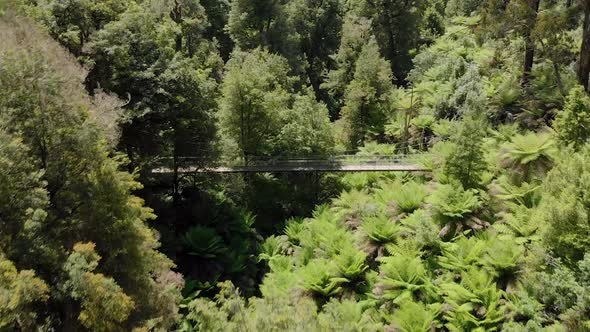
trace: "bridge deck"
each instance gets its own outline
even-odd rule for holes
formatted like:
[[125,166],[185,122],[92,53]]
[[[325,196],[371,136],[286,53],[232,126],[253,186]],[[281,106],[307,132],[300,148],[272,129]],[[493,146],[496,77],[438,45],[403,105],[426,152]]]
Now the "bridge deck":
[[[285,172],[381,172],[385,171],[392,172],[427,172],[431,170],[419,165],[419,160],[425,155],[391,155],[381,156],[335,155],[337,156],[292,158],[268,157],[254,157],[249,160],[249,165],[219,166],[202,166],[207,163],[200,159],[187,157],[179,158],[179,167],[177,172],[181,174],[196,173],[262,173]],[[170,158],[163,158],[159,161],[167,162],[153,169],[151,173],[160,174],[172,174],[175,168],[171,167]]]
[[[285,172],[381,172],[385,171],[396,172],[426,172],[430,170],[418,165],[411,165],[393,164],[389,165],[383,164],[379,165],[361,164],[356,165],[276,165],[254,166],[218,167],[208,168],[186,167],[178,169],[178,173],[182,174],[193,173],[262,173]],[[163,167],[152,170],[152,173],[159,174],[168,174],[173,173],[172,169]]]

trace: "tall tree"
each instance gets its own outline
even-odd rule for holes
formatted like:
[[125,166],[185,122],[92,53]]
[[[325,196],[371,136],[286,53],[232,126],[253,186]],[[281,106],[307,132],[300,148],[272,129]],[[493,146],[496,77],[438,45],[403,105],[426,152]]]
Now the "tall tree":
[[485,135],[483,130],[484,124],[479,114],[467,116],[458,131],[452,135],[451,140],[452,148],[444,163],[444,173],[450,180],[457,181],[461,184],[464,189],[470,189],[479,188],[482,175],[487,168],[487,164],[484,157],[483,142]]
[[[154,217],[151,210],[143,205],[143,200],[130,194],[141,187],[132,174],[120,171],[124,164],[124,157],[109,157],[113,152],[105,133],[111,128],[101,125],[102,114],[117,111],[107,106],[116,104],[99,105],[105,98],[91,98],[86,94],[82,83],[85,74],[56,43],[41,33],[32,25],[15,18],[0,18],[0,59],[0,84],[4,87],[0,92],[0,126],[10,135],[8,149],[15,151],[7,156],[4,135],[0,149],[0,161],[9,171],[0,180],[0,187],[13,193],[0,199],[0,234],[8,239],[1,249],[18,270],[33,270],[49,287],[47,302],[35,308],[46,318],[37,325],[48,329],[70,331],[87,328],[93,330],[126,330],[154,323],[162,329],[170,328],[176,316],[182,278],[171,271],[172,262],[156,250],[159,244],[153,231],[145,223]],[[73,271],[68,261],[80,242],[93,243],[93,250],[103,258],[91,260],[89,269]],[[80,288],[71,283],[79,277],[83,279]],[[9,217],[8,223],[4,223],[4,215]],[[26,147],[18,149],[19,141]]]
[[[420,0],[406,0],[402,1],[392,0],[379,0],[373,1],[363,0],[353,5],[353,12],[360,16],[363,16],[370,19],[372,24],[372,30],[380,46],[383,56],[390,62],[391,70],[395,77],[400,83],[404,83],[407,75],[412,66],[412,53],[420,47],[424,42],[421,29],[425,25],[423,20],[427,20],[430,16],[425,14],[430,5],[430,1]],[[432,30],[439,34],[443,30],[442,26],[434,27],[433,25]],[[441,5],[438,10],[443,11],[445,6]]]
[[574,60],[576,56],[575,51],[575,40],[572,36],[571,31],[576,29],[579,15],[577,7],[566,3],[558,2],[546,3],[543,9],[539,12],[534,34],[534,39],[538,41],[538,58],[550,61],[553,67],[555,79],[561,95],[563,96],[567,95],[565,83],[562,77],[563,67],[569,66]]
[[344,7],[341,0],[296,0],[289,2],[287,7],[287,11],[289,18],[294,30],[297,34],[299,51],[304,58],[305,74],[314,91],[317,99],[331,104],[331,100],[325,90],[321,89],[321,85],[324,81],[324,73],[333,68],[334,66],[331,55],[336,52],[340,43],[340,33],[342,29],[344,11]]
[[536,24],[541,0],[525,0],[525,17],[523,34],[525,41],[525,53],[523,65],[523,73],[521,81],[522,86],[526,86],[529,84],[535,56],[535,42],[532,36]]
[[274,156],[287,153],[292,153],[300,155],[322,154],[331,149],[331,136],[326,106],[317,102],[309,90],[304,90],[302,94],[295,93],[294,85],[298,78],[289,75],[289,67],[285,58],[261,49],[256,49],[250,52],[235,52],[226,67],[226,72],[222,86],[222,95],[220,99],[219,124],[221,137],[224,148],[225,156],[234,159],[238,158],[247,163],[255,156]]
[[482,6],[483,22],[486,31],[491,32],[493,36],[501,38],[512,36],[511,31],[524,38],[525,46],[522,69],[521,86],[525,87],[529,85],[531,79],[531,75],[535,59],[536,44],[535,33],[541,0],[489,0]]
[[590,137],[590,98],[585,92],[583,87],[577,86],[571,90],[568,96],[563,110],[557,113],[553,126],[560,142],[567,146],[572,145],[574,148],[579,149],[586,145]]
[[330,113],[332,118],[336,119],[340,116],[339,111],[342,106],[344,94],[349,83],[353,80],[355,64],[364,46],[371,35],[370,21],[366,18],[360,17],[349,13],[345,16],[342,29],[339,49],[332,57],[335,63],[335,68],[329,71],[325,80],[321,87],[327,91],[332,98],[333,104]]
[[584,15],[583,26],[583,33],[582,44],[580,52],[578,74],[578,78],[580,83],[586,90],[590,92],[589,82],[590,72],[590,0],[580,0],[583,10]]
[[391,106],[389,98],[393,89],[392,78],[389,62],[381,57],[376,39],[372,37],[363,47],[355,66],[354,78],[347,87],[344,98],[344,106],[342,110],[342,121],[345,138],[345,145],[351,149],[355,149],[363,145],[366,139],[377,138],[384,133],[384,126]]
[[37,5],[35,6],[33,12],[49,29],[50,34],[76,56],[82,56],[84,47],[94,33],[100,30],[108,23],[117,19],[120,14],[126,10],[127,6],[134,0],[102,0],[92,1],[88,0],[76,1],[46,0],[40,0],[38,1],[29,1]]
[[[203,37],[207,26],[207,19],[203,7],[195,0],[179,0],[171,2],[152,2],[142,6],[133,5],[121,16],[120,20],[113,22],[97,33],[89,45],[90,54],[96,64],[87,79],[89,86],[102,88],[121,96],[127,96],[126,115],[131,121],[124,126],[121,145],[131,159],[134,166],[150,163],[155,157],[171,157],[174,171],[181,167],[179,156],[199,156],[205,160],[212,155],[215,132],[213,113],[222,62],[214,44]],[[179,193],[179,178],[176,171],[173,181],[173,196],[176,200]]]
[[287,8],[288,1],[284,0],[261,0],[257,1],[243,0],[234,0],[231,4],[227,28],[232,39],[237,47],[241,50],[250,50],[260,47],[266,48],[272,52],[277,53],[288,59],[290,64],[297,73],[301,72],[302,66],[300,55],[298,49],[298,36],[289,19]]
[[257,49],[251,52],[234,52],[232,59],[228,62],[222,86],[222,92],[219,115],[220,119],[220,129],[226,155],[231,155],[242,158],[246,163],[254,156],[271,155],[273,151],[270,142],[280,129],[278,114],[288,108],[293,90],[293,79],[288,75],[289,67],[286,59],[263,50]]
[[233,48],[233,43],[229,34],[225,27],[228,23],[230,7],[230,0],[199,0],[200,3],[205,10],[210,25],[206,28],[205,35],[209,40],[215,38],[219,44],[219,51],[224,60],[228,60]]

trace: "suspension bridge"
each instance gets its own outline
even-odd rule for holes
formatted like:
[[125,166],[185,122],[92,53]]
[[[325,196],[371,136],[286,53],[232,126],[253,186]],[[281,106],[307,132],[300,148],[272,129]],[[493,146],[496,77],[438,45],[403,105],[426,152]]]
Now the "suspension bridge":
[[[153,174],[162,174],[219,173],[270,173],[293,172],[430,172],[428,168],[421,165],[421,161],[428,155],[401,154],[401,155],[368,156],[350,155],[345,155],[314,157],[257,157],[251,158],[246,162],[228,166],[206,166],[202,159],[187,157],[176,158],[176,162],[171,158],[162,158],[158,167],[151,170]],[[175,167],[169,164],[177,164]]]

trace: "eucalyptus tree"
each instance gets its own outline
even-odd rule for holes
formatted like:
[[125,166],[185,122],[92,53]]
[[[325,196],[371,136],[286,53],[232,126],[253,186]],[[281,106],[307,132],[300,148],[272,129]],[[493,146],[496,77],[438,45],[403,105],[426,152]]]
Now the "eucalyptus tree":
[[582,148],[587,144],[590,137],[590,98],[585,92],[583,87],[579,86],[572,89],[566,99],[565,108],[557,113],[553,126],[557,134],[559,141],[565,145],[573,145],[574,148],[578,149]]
[[51,0],[41,0],[39,1],[28,1],[35,4],[33,12],[49,29],[50,34],[76,56],[79,57],[84,55],[84,47],[90,40],[93,34],[100,30],[107,24],[118,19],[119,15],[125,11],[130,4],[136,2],[133,0],[101,0],[93,1],[89,0],[75,1]]
[[488,0],[482,7],[483,22],[487,30],[492,32],[492,34],[499,37],[504,36],[510,36],[510,33],[514,33],[518,36],[523,38],[525,43],[521,80],[521,86],[525,87],[529,85],[531,78],[531,74],[535,59],[536,43],[534,36],[534,32],[536,27],[539,11],[542,0]]
[[303,59],[305,76],[307,80],[313,89],[317,99],[325,102],[329,104],[333,103],[329,97],[325,90],[321,89],[321,85],[325,80],[324,74],[329,70],[334,68],[334,61],[331,57],[337,50],[340,44],[340,37],[343,24],[345,7],[342,0],[294,0],[289,2],[286,10],[291,24],[297,37],[298,51]]
[[335,63],[335,67],[326,73],[326,78],[321,87],[327,91],[334,103],[334,108],[330,110],[332,118],[338,118],[340,109],[342,107],[344,94],[349,83],[353,80],[355,64],[358,59],[363,47],[371,35],[370,21],[366,18],[361,17],[348,13],[344,19],[341,33],[340,44],[337,52],[331,56]]
[[579,63],[578,76],[580,83],[586,90],[590,92],[589,88],[590,70],[590,0],[579,0],[584,14],[582,29],[583,33],[581,51],[580,49]]
[[259,1],[241,0],[232,0],[228,20],[227,29],[237,49],[246,51],[261,47],[266,48],[270,51],[281,55],[289,60],[289,64],[293,67],[296,72],[301,72],[302,66],[301,58],[298,49],[298,37],[289,17],[287,8],[290,1],[282,0],[263,0]]
[[220,138],[223,148],[224,156],[232,159],[239,158],[248,163],[254,156],[274,156],[286,153],[297,155],[323,154],[329,151],[333,145],[327,108],[322,104],[317,102],[309,89],[297,94],[295,87],[298,77],[289,75],[290,69],[287,59],[259,48],[249,52],[235,51],[227,65],[221,91],[219,117]]
[[389,62],[380,56],[379,49],[375,38],[370,38],[367,43],[363,46],[355,65],[353,78],[345,90],[341,121],[343,126],[345,144],[348,148],[355,149],[363,145],[366,140],[373,138],[379,138],[383,133],[385,124],[391,108],[390,99],[393,90],[392,77]]
[[[96,33],[88,46],[90,56],[95,64],[87,79],[87,84],[91,90],[98,87],[128,99],[124,110],[128,121],[123,127],[121,147],[128,155],[132,162],[132,166],[149,165],[155,157],[172,157],[174,171],[181,166],[179,156],[197,156],[204,161],[212,156],[215,127],[213,112],[216,107],[217,83],[220,78],[222,62],[214,43],[204,37],[208,23],[204,8],[195,0],[177,1],[152,1],[142,4],[133,4],[121,15],[119,20],[112,22]],[[180,179],[175,171],[172,193],[175,201],[179,196]]]
[[433,37],[443,34],[444,26],[441,20],[445,5],[443,1],[410,0],[406,1],[386,0],[367,1],[363,0],[351,6],[351,11],[357,15],[370,19],[373,33],[377,40],[383,55],[390,63],[392,72],[399,83],[403,83],[412,67],[413,52],[426,43],[430,41],[428,36]]
[[[18,18],[2,17],[0,21],[0,84],[4,88],[0,92],[0,163],[8,170],[1,175],[0,226],[3,276],[0,285],[3,295],[6,288],[5,284],[18,270],[23,282],[28,281],[31,285],[13,285],[26,288],[7,290],[15,305],[23,305],[23,313],[16,326],[9,321],[8,328],[25,329],[30,310],[37,313],[34,327],[67,331],[85,329],[101,331],[128,330],[154,323],[162,329],[170,329],[176,316],[182,278],[171,271],[173,263],[157,250],[159,244],[153,231],[145,223],[154,217],[152,210],[144,206],[143,200],[130,193],[142,187],[131,174],[121,171],[126,159],[115,153],[106,134],[112,129],[101,122],[105,113],[116,113],[109,121],[117,122],[116,101],[101,105],[106,99],[97,95],[94,99],[85,93],[83,82],[85,74],[56,42],[51,40],[32,25]],[[0,305],[0,326],[4,323],[6,309],[14,305],[1,300]],[[29,291],[28,299],[17,298],[24,291]],[[30,309],[27,301],[36,303]]]

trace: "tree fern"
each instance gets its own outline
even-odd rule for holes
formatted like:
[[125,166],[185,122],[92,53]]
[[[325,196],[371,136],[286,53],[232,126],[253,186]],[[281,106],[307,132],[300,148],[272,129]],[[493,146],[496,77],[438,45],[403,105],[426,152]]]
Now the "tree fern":
[[316,257],[330,258],[339,253],[341,249],[353,242],[353,235],[345,229],[329,221],[322,219],[315,219],[308,223],[305,230],[300,235],[300,245],[301,249],[306,255],[305,259]]
[[340,218],[354,228],[358,223],[362,217],[376,215],[379,211],[379,207],[369,194],[365,191],[361,191],[352,189],[354,190],[343,192],[338,198],[333,201],[333,209]]
[[381,324],[367,308],[366,304],[362,302],[358,302],[349,299],[339,300],[332,299],[328,303],[324,305],[322,312],[317,316],[321,326],[320,331],[339,331],[360,332],[381,331],[383,328]]
[[540,230],[542,223],[537,217],[535,211],[523,206],[516,206],[513,212],[509,213],[504,213],[499,221],[494,224],[493,228],[499,233],[501,237],[507,237],[513,239],[518,244],[527,244],[541,240]]
[[190,228],[182,238],[181,242],[186,249],[189,255],[210,259],[218,257],[226,253],[228,249],[225,244],[223,238],[217,234],[215,230],[211,228],[199,225]]
[[335,276],[333,272],[331,271],[329,261],[322,259],[314,259],[307,265],[300,270],[299,271],[301,283],[302,287],[313,294],[324,298],[336,295],[342,291],[342,284],[348,282],[349,280],[345,278]]
[[453,242],[444,243],[442,247],[444,253],[438,259],[439,265],[451,271],[459,273],[467,270],[473,266],[482,266],[483,264],[482,258],[488,245],[487,241],[479,237],[469,237],[461,236]]
[[391,257],[383,257],[379,259],[381,263],[379,270],[379,281],[374,292],[379,298],[393,300],[393,303],[400,303],[409,299],[418,299],[430,296],[433,291],[427,277],[427,270],[419,257],[403,256],[399,255]]
[[520,174],[524,181],[529,181],[537,176],[541,176],[553,166],[553,157],[556,151],[554,141],[549,133],[530,133],[523,135],[518,135],[513,137],[512,141],[503,145],[500,154],[500,166],[511,169]]
[[298,281],[297,275],[294,273],[295,267],[293,258],[289,256],[277,256],[269,261],[270,272],[265,276],[261,285],[260,286],[260,290],[263,296],[273,298],[279,296],[285,296],[297,285]]
[[445,313],[444,317],[447,322],[445,325],[449,331],[495,331],[499,329],[504,318],[505,314],[505,307],[502,303],[503,293],[497,289],[493,279],[486,271],[472,267],[461,273],[461,279],[460,283],[443,283],[441,287],[445,300],[453,308]]
[[421,257],[424,253],[422,249],[421,243],[414,238],[408,237],[394,243],[386,245],[386,249],[390,256],[398,256],[417,257]]
[[431,196],[430,202],[434,209],[434,211],[442,217],[448,219],[461,219],[474,211],[481,206],[481,202],[474,192],[470,190],[465,191],[460,188],[449,185],[439,185],[436,190]]
[[541,197],[540,192],[541,184],[522,182],[518,185],[513,185],[507,176],[503,176],[490,185],[491,194],[495,197],[507,203],[511,207],[515,205],[522,205],[531,208],[536,206],[539,204]]
[[413,181],[408,182],[404,184],[400,181],[396,181],[383,184],[380,189],[376,190],[375,194],[377,201],[389,206],[393,202],[400,212],[407,213],[411,213],[421,207],[427,195],[427,191],[423,185]]
[[382,215],[378,216],[365,218],[362,223],[360,229],[369,241],[376,245],[383,245],[389,243],[395,242],[398,235],[402,229],[400,224],[396,222],[389,219]]
[[440,229],[436,223],[432,219],[431,215],[425,210],[417,210],[412,214],[401,220],[400,222],[403,228],[402,235],[413,237],[418,245],[422,248],[428,248],[432,251],[433,250],[437,251],[440,247],[440,243],[441,241],[439,235]]
[[391,317],[392,327],[401,332],[428,332],[433,331],[440,326],[437,319],[441,311],[441,305],[437,303],[428,305],[426,304],[409,300],[401,303],[399,309],[397,309]]
[[344,247],[340,252],[340,253],[333,258],[333,265],[338,276],[345,278],[350,282],[357,281],[362,278],[368,267],[366,262],[367,256],[364,252],[358,250],[351,245]]
[[521,271],[522,267],[522,261],[524,252],[524,248],[520,245],[516,243],[511,239],[507,238],[502,239],[494,237],[487,241],[488,245],[485,253],[483,259],[484,264],[492,275],[496,276],[502,284],[501,286],[511,288],[512,284],[517,278]]
[[294,245],[300,245],[301,235],[305,228],[305,224],[302,219],[298,219],[292,218],[286,222],[286,227],[285,225],[284,233],[288,238],[290,243]]
[[428,201],[431,205],[435,219],[439,221],[443,227],[440,233],[443,237],[449,234],[457,234],[467,227],[476,230],[480,230],[490,225],[486,222],[475,217],[474,213],[481,207],[482,203],[479,198],[473,190],[463,190],[460,186],[458,187],[451,185],[439,185],[434,193],[430,196]]
[[268,261],[279,255],[283,254],[288,250],[289,246],[288,240],[286,236],[269,236],[263,243],[260,248],[259,260],[264,260]]

